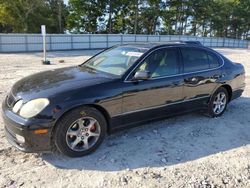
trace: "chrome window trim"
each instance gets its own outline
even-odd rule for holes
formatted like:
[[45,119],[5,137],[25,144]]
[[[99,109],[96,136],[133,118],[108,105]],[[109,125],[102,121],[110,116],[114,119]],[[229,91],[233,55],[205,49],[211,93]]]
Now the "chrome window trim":
[[[196,48],[206,50],[210,52],[210,53],[214,53],[217,57],[218,55],[221,60],[222,60],[222,64],[218,67],[210,69],[203,70],[190,72],[177,74],[174,75],[162,76],[148,79],[150,80],[154,80],[166,78],[180,76],[182,76],[190,74],[199,73],[215,70],[219,69],[224,66],[225,63],[224,60],[218,52],[214,51],[211,50],[200,46],[198,47],[195,46],[195,49]],[[151,54],[157,50],[161,49],[174,48],[172,47],[179,48],[181,47],[179,46],[167,46],[163,47],[160,47],[155,49],[148,54],[134,67],[126,77],[124,80],[125,83],[135,82],[131,80],[128,80],[129,76],[133,73],[135,69],[137,69],[139,65],[141,65],[146,58]],[[194,46],[183,46],[186,47],[194,47]]]
[[209,98],[210,96],[211,95],[206,95],[208,96],[199,97],[186,100],[178,101],[179,102],[174,102],[167,104],[160,105],[151,107],[144,108],[135,110],[122,113],[118,114],[112,117],[115,117],[123,115],[131,114],[137,112],[145,111],[146,110],[150,110],[163,107],[169,106],[182,103],[192,101],[201,99],[205,98]]

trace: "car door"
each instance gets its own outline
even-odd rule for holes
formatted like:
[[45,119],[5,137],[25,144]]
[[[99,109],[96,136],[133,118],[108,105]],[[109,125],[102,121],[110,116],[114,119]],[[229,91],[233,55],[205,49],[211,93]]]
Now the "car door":
[[180,49],[181,51],[183,66],[184,83],[183,88],[184,101],[191,105],[184,105],[184,108],[190,108],[190,110],[194,108],[199,108],[208,102],[210,96],[216,87],[217,84],[216,81],[218,79],[222,76],[221,71],[218,67],[220,66],[219,58],[214,54],[202,48],[194,47],[181,47]]
[[[179,52],[178,48],[172,47],[165,47],[153,51],[141,61],[138,65],[127,77],[124,83],[125,84],[123,96],[123,102],[122,106],[123,116],[123,124],[129,124],[133,122],[137,122],[162,117],[178,111],[178,104],[182,101],[183,95],[182,86],[183,82],[183,78],[180,74],[180,59]],[[133,77],[137,71],[148,71],[151,77],[147,80],[142,80],[134,81]]]

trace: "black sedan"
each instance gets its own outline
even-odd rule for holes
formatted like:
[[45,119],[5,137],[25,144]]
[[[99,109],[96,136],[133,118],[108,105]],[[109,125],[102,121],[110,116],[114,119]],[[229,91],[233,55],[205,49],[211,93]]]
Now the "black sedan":
[[97,54],[79,66],[58,69],[40,73],[23,78],[14,85],[2,105],[6,136],[10,143],[19,149],[28,152],[51,151],[54,147],[66,155],[74,157],[83,156],[92,152],[100,145],[106,134],[118,129],[129,126],[136,126],[145,122],[196,110],[200,110],[212,117],[217,117],[222,115],[226,109],[228,103],[234,99],[240,97],[245,87],[245,74],[244,67],[240,64],[234,63],[214,50],[195,43],[185,42],[170,42],[163,44],[153,43],[141,44],[129,44],[112,47]]

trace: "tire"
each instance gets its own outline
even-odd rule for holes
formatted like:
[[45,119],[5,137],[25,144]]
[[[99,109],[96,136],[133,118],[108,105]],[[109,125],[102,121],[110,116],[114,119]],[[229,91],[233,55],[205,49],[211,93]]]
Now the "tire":
[[[219,88],[218,88],[212,96],[209,102],[208,107],[208,115],[211,117],[218,117],[222,115],[225,111],[227,107],[227,105],[229,101],[229,97],[228,93],[226,89],[222,87],[221,87]],[[216,108],[216,104],[220,103],[218,101],[220,97],[222,99],[222,95],[223,96],[226,98],[223,100],[221,100],[220,105],[221,105],[221,109],[218,108],[218,105],[217,107],[217,111]]]
[[102,114],[97,109],[90,107],[81,107],[71,111],[63,116],[58,122],[55,129],[54,134],[53,140],[56,147],[60,152],[67,156],[72,157],[81,157],[89,154],[95,151],[100,145],[104,139],[107,131],[107,124],[106,120]]

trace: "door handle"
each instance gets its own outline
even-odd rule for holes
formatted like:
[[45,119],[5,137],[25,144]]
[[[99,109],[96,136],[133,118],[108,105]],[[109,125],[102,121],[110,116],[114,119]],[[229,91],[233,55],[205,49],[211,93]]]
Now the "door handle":
[[196,83],[200,80],[196,77],[192,77],[184,79],[184,82],[187,83],[194,84],[192,83]]
[[220,75],[214,75],[213,78],[216,79],[222,78],[226,75],[222,74]]
[[192,76],[191,81],[194,82],[198,81],[198,78],[197,77],[193,77]]

